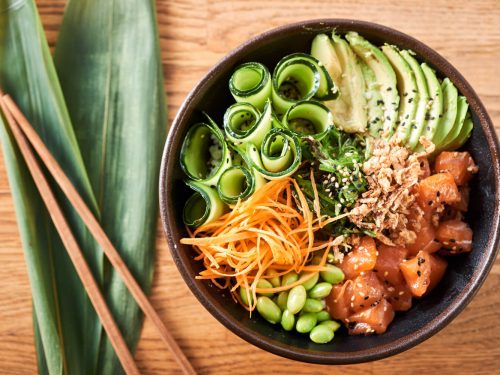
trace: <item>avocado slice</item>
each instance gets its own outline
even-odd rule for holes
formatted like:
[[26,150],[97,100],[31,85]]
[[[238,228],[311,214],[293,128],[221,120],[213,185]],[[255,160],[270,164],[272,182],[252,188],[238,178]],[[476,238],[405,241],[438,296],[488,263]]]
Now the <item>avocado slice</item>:
[[340,94],[338,98],[324,103],[327,107],[331,109],[335,125],[340,129],[350,133],[359,132],[365,132],[367,123],[366,100],[364,95],[365,87],[364,78],[356,56],[352,51],[346,41],[334,33],[331,40],[322,36],[316,37],[313,41],[313,45],[311,49],[311,54],[319,60],[326,68],[328,72],[339,88]]
[[452,150],[458,149],[459,148],[467,141],[471,134],[471,132],[473,128],[473,122],[470,116],[470,113],[467,113],[467,116],[463,122],[459,135],[455,138],[453,142],[449,145],[447,149]]
[[465,123],[465,119],[468,113],[468,108],[469,106],[465,97],[463,96],[459,96],[457,102],[457,114],[452,128],[450,132],[446,135],[445,139],[442,143],[439,148],[441,150],[446,150],[453,149],[453,146],[458,143],[456,140],[458,138],[462,135],[463,138],[464,134],[461,134]]
[[374,137],[379,138],[383,130],[383,99],[379,89],[379,86],[374,73],[370,67],[365,63],[359,59],[359,61],[365,81],[366,88],[365,95],[367,102],[368,128],[368,133]]
[[415,117],[411,124],[410,137],[406,146],[413,150],[419,143],[419,139],[426,121],[425,119],[427,112],[427,105],[429,100],[429,96],[427,84],[424,74],[417,60],[412,56],[414,52],[407,50],[400,51],[400,53],[404,60],[408,63],[415,75],[418,94],[418,102]]
[[432,140],[436,147],[436,151],[441,150],[441,147],[445,141],[447,136],[453,128],[457,115],[458,95],[458,91],[449,78],[445,78],[442,83],[441,86],[443,94],[443,113],[438,125],[436,132]]
[[[429,140],[432,141],[436,132],[441,116],[443,113],[443,95],[440,82],[437,78],[435,73],[426,63],[422,63],[421,67],[425,77],[429,91],[430,99],[428,103],[428,111],[426,115],[426,122],[422,134],[425,137]],[[422,146],[418,144],[417,149],[419,151],[423,150]]]
[[366,63],[373,71],[377,79],[384,104],[384,123],[382,137],[390,137],[394,132],[396,125],[399,103],[399,96],[397,90],[397,84],[396,75],[391,65],[382,51],[355,32],[348,32],[345,37],[349,42],[351,47],[358,57]]
[[398,91],[401,99],[399,108],[396,131],[394,136],[404,145],[408,142],[410,137],[411,125],[415,117],[419,97],[416,83],[415,74],[408,63],[403,58],[395,47],[386,44],[381,48],[391,64],[396,74]]

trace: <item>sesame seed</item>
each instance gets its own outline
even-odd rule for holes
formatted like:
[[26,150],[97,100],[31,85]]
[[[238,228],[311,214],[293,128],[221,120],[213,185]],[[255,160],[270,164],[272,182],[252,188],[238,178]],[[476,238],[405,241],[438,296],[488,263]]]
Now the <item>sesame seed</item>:
[[404,294],[404,293],[405,292],[401,291],[398,293],[400,296]]

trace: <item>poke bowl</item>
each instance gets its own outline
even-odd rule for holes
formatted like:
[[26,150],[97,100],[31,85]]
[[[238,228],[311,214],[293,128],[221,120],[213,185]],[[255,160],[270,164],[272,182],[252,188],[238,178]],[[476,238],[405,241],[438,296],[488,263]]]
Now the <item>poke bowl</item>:
[[[180,108],[170,129],[163,155],[160,179],[160,210],[162,223],[173,259],[187,285],[203,306],[228,329],[245,340],[267,351],[291,359],[320,364],[345,364],[372,361],[396,354],[411,348],[427,339],[445,327],[463,310],[479,290],[494,262],[498,251],[500,227],[500,155],[498,142],[492,122],[478,96],[460,73],[438,53],[412,37],[384,26],[362,21],[334,19],[308,21],[287,25],[261,34],[232,51],[212,68],[191,91]],[[221,289],[211,281],[196,279],[205,268],[204,263],[194,259],[201,254],[181,239],[190,237],[191,228],[186,227],[184,208],[193,192],[185,183],[189,171],[181,159],[181,152],[189,132],[195,124],[211,122],[222,125],[227,109],[236,102],[229,88],[229,83],[236,69],[246,63],[257,62],[264,65],[274,74],[283,57],[298,53],[309,54],[314,38],[321,34],[330,36],[333,31],[340,36],[350,32],[360,36],[375,46],[389,45],[400,51],[412,51],[413,58],[433,71],[441,84],[446,78],[468,104],[471,129],[460,144],[459,152],[468,152],[477,167],[477,172],[470,180],[470,201],[463,219],[473,232],[472,251],[447,258],[447,267],[438,285],[418,299],[414,299],[409,310],[395,313],[390,324],[382,334],[368,335],[349,335],[349,326],[336,330],[334,339],[322,344],[309,340],[309,336],[292,329],[287,331],[279,324],[272,324],[255,311],[251,314],[234,298],[229,289]],[[398,85],[402,101],[407,96]],[[447,252],[453,252],[455,248],[449,247]],[[188,150],[196,156],[196,150]],[[428,122],[431,116],[425,115]]]

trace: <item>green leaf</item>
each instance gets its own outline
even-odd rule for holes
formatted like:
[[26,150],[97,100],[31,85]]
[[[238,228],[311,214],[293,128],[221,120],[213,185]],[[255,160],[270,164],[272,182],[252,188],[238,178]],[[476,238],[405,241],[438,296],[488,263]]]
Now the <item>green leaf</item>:
[[[5,123],[5,118],[0,118],[0,137],[14,202],[33,295],[33,304],[37,350],[41,372],[80,374],[92,373],[97,365],[98,346],[101,339],[102,329],[91,304],[55,229],[16,145]],[[0,0],[0,85],[4,91],[12,96],[89,205],[98,213],[97,205],[70,120],[42,27],[33,0]],[[76,213],[58,189],[55,189],[68,221],[98,280],[102,279],[102,254]]]
[[[161,150],[164,142],[166,126],[166,108],[154,0],[70,0],[67,6],[55,54],[56,67],[87,170],[98,201],[102,226],[143,288],[149,291],[154,269],[154,253],[158,198],[158,176]],[[138,339],[142,322],[142,314],[118,275],[111,269],[107,269],[107,277],[105,281],[105,293],[112,312],[130,348],[134,350]],[[119,365],[108,340],[104,338],[101,348],[98,368],[100,373],[115,374]]]

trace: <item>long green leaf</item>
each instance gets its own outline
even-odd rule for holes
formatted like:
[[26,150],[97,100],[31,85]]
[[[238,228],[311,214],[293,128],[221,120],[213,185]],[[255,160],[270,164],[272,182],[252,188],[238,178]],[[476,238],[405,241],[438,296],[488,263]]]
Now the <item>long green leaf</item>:
[[[151,0],[70,0],[67,6],[55,53],[56,67],[85,162],[101,213],[101,224],[133,273],[145,290],[149,290],[154,269],[154,250],[157,213],[157,184],[161,149],[164,142],[166,127],[166,107],[156,22],[155,3]],[[105,290],[109,305],[130,348],[135,349],[142,322],[142,316],[136,304],[115,272],[109,268],[109,277],[105,282]],[[98,371],[107,374],[115,374],[119,365],[106,337],[101,347]]]
[[[12,192],[32,290],[35,330],[40,372],[54,374],[87,374],[95,371],[102,329],[88,298],[45,208],[31,177],[2,116],[0,127],[0,137]],[[33,0],[0,0],[0,86],[16,101],[89,205],[98,213],[97,205],[70,120],[45,37]],[[102,279],[102,255],[76,213],[65,199],[61,199],[61,193],[57,191],[67,218],[97,278]]]

